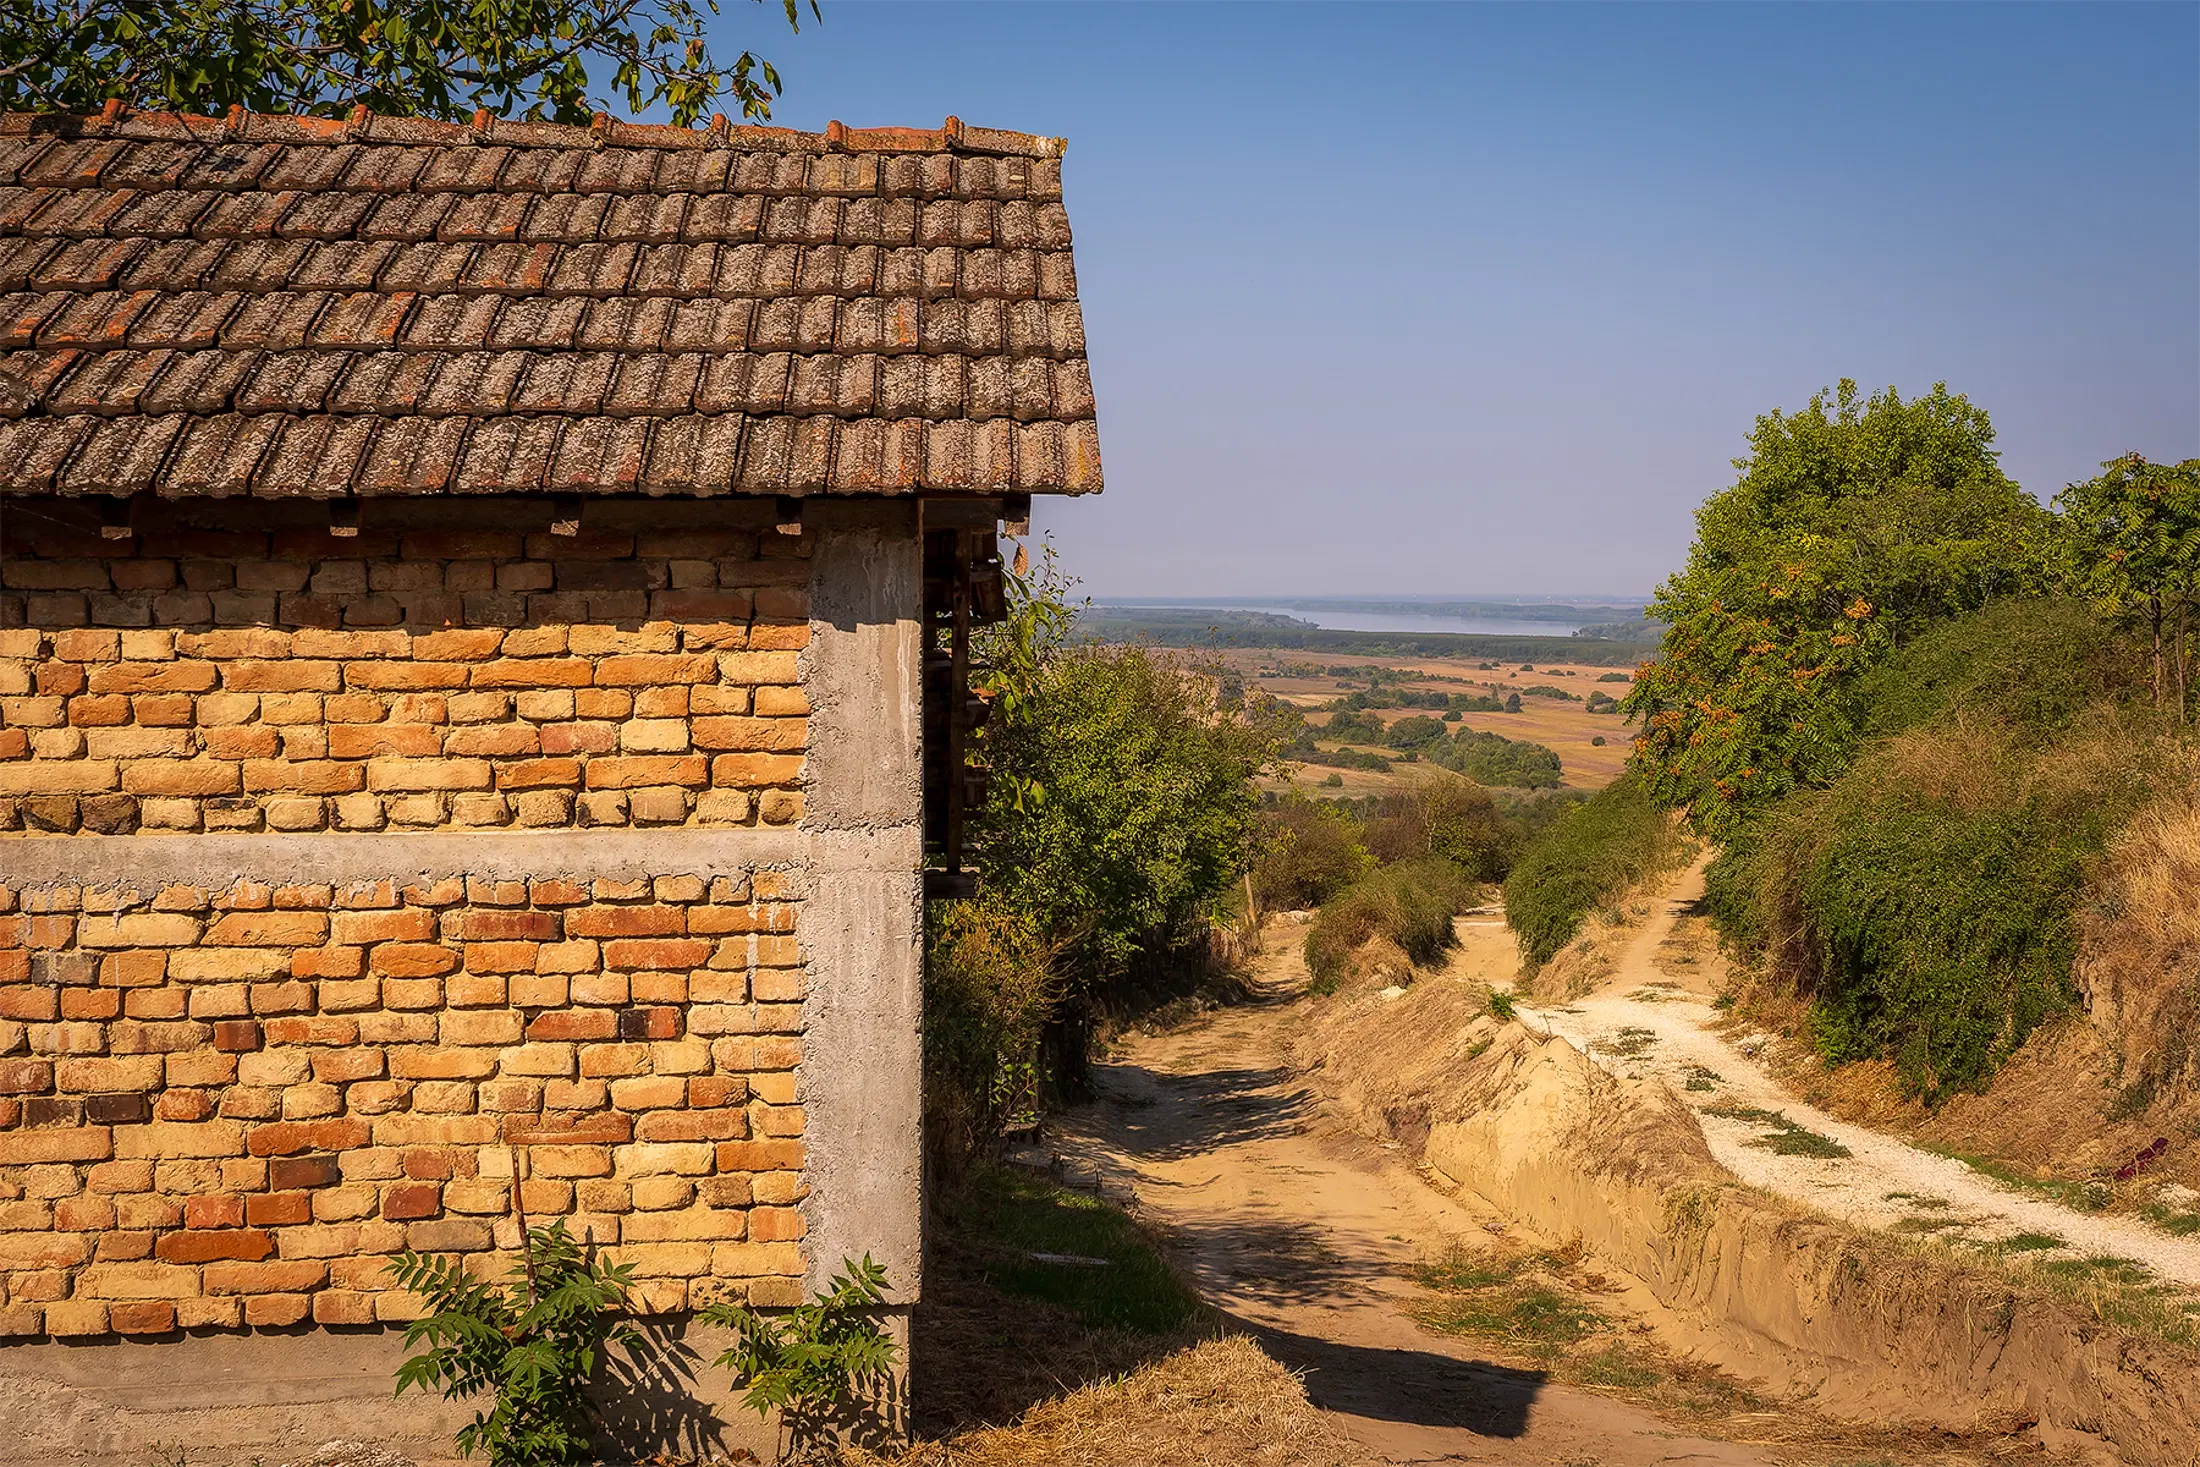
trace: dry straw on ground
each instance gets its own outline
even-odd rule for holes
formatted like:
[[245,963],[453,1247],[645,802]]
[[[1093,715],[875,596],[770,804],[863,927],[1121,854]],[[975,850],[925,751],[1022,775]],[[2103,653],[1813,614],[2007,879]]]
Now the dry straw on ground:
[[841,1467],[1123,1467],[1341,1467],[1350,1459],[1344,1438],[1308,1403],[1301,1382],[1242,1335],[1190,1344],[1120,1378],[1098,1381],[1037,1405],[1013,1425],[976,1430],[942,1442],[923,1443],[893,1458],[845,1455]]

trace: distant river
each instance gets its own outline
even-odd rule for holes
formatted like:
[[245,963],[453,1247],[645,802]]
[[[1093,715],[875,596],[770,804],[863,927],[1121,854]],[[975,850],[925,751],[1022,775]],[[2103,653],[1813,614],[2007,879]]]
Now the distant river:
[[[1411,614],[1396,614],[1351,610],[1262,605],[1258,606],[1234,606],[1228,609],[1282,614],[1315,624],[1324,629],[1385,632],[1490,634],[1532,636],[1570,636],[1586,622],[1578,620],[1520,620]],[[1605,620],[1624,620],[1623,613],[1608,613]]]

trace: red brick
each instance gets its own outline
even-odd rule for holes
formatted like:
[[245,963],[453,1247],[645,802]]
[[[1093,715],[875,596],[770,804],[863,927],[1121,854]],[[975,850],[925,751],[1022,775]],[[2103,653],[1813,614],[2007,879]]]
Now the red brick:
[[269,1163],[269,1181],[272,1188],[278,1191],[319,1188],[336,1185],[342,1181],[341,1169],[336,1157],[329,1155],[309,1155],[274,1159]]
[[676,906],[655,905],[627,907],[598,905],[572,911],[564,918],[567,937],[640,937],[685,935],[686,910]]
[[160,1301],[138,1301],[109,1305],[109,1328],[117,1334],[143,1335],[169,1333],[176,1328],[176,1313],[174,1304]]
[[252,1226],[263,1227],[311,1223],[311,1196],[302,1190],[252,1195],[246,1199],[246,1220]]
[[265,1294],[317,1288],[326,1280],[327,1269],[325,1264],[302,1260],[262,1262],[229,1261],[209,1263],[202,1276],[203,1289],[209,1294]]
[[678,1039],[682,1031],[682,1014],[679,1009],[668,1007],[626,1009],[619,1014],[618,1038],[629,1041]]
[[247,1151],[254,1156],[277,1156],[309,1151],[341,1151],[364,1146],[370,1141],[371,1129],[364,1120],[281,1121],[256,1127],[247,1135]]
[[256,1021],[248,1019],[233,1019],[214,1022],[212,1041],[217,1050],[228,1052],[250,1052],[260,1050],[262,1043],[261,1025]]
[[540,945],[531,941],[498,941],[468,944],[465,955],[466,968],[469,973],[484,974],[532,973]]
[[53,1087],[52,1066],[49,1061],[41,1060],[16,1059],[0,1061],[0,1094],[24,1095],[50,1092]]
[[548,1144],[624,1144],[632,1139],[633,1118],[615,1112],[599,1111],[564,1118],[554,1115],[541,1117],[513,1116],[507,1118],[503,1127],[503,1139],[507,1144],[521,1146]]
[[404,1157],[404,1170],[408,1178],[420,1181],[442,1181],[452,1179],[453,1167],[449,1155],[439,1150],[416,1148],[407,1150]]
[[555,913],[523,910],[488,910],[472,908],[454,913],[446,924],[446,937],[469,941],[496,940],[521,940],[538,941],[555,940],[558,935],[559,918]]
[[210,1231],[192,1231],[168,1233],[161,1236],[155,1246],[155,1256],[171,1263],[207,1263],[227,1260],[254,1262],[266,1259],[275,1249],[271,1234],[261,1230],[235,1228]]
[[710,784],[710,761],[702,755],[688,756],[623,756],[591,759],[585,771],[587,787],[592,790],[623,789],[673,785],[698,788]]
[[722,1172],[756,1172],[782,1170],[798,1170],[804,1165],[805,1149],[802,1141],[787,1139],[725,1141],[716,1148],[717,1167]]
[[749,1097],[750,1087],[747,1078],[739,1076],[697,1076],[688,1081],[687,1103],[692,1107],[703,1108],[745,1104]]
[[436,977],[455,970],[460,966],[461,956],[456,950],[430,944],[386,943],[371,949],[370,962],[375,972],[388,976],[402,978]]
[[305,1294],[249,1295],[244,1301],[244,1317],[247,1325],[258,1327],[283,1327],[301,1323],[310,1316],[313,1296]]
[[360,1292],[325,1290],[311,1294],[313,1322],[323,1325],[370,1325],[376,1323],[374,1294]]
[[672,939],[617,939],[606,943],[603,954],[605,966],[612,969],[680,970],[702,967],[708,960],[713,946],[708,940],[698,938]]
[[197,1196],[188,1198],[184,1202],[184,1224],[187,1229],[217,1229],[241,1227],[246,1223],[244,1198],[233,1196]]
[[539,1041],[610,1039],[617,1033],[617,1014],[607,1009],[552,1010],[539,1015],[529,1023],[526,1032],[528,1040]]
[[[520,790],[550,788],[575,788],[582,782],[582,767],[579,760],[571,758],[543,758],[498,765],[495,772],[497,787],[501,790]],[[545,729],[545,742],[550,732]]]
[[438,1185],[428,1182],[411,1182],[390,1187],[384,1193],[381,1205],[381,1217],[394,1221],[413,1221],[439,1216],[442,1210],[441,1190]]

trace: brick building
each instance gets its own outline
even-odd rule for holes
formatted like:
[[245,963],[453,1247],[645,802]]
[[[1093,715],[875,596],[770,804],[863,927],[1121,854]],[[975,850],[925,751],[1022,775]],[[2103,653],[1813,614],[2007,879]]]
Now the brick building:
[[641,1305],[676,1333],[710,1300],[789,1304],[851,1254],[879,1257],[905,1306],[920,1289],[918,1098],[920,866],[952,864],[959,831],[962,633],[998,594],[995,527],[1029,517],[1029,495],[1099,489],[1097,442],[1055,140],[988,130],[712,129],[131,114],[0,121],[0,1332],[0,1460],[141,1461],[146,1440],[268,1451],[369,1434],[435,1460],[452,1417],[416,1396],[389,1406],[395,1327],[418,1308],[384,1273],[402,1248],[509,1256],[520,1226],[561,1216],[638,1270]]

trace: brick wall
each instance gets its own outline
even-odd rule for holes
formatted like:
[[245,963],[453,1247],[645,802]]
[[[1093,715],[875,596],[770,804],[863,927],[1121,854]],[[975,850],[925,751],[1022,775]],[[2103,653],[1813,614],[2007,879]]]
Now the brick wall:
[[810,535],[778,534],[752,506],[669,504],[602,513],[576,537],[549,534],[547,503],[375,504],[358,536],[332,535],[320,506],[290,502],[150,507],[130,539],[103,540],[86,506],[38,500],[0,505],[0,830],[65,833],[786,824],[799,820],[808,705],[796,674],[807,632]]
[[76,1336],[212,1326],[373,1323],[413,1317],[413,1298],[388,1289],[386,1260],[405,1248],[484,1255],[516,1243],[519,1203],[532,1223],[559,1216],[636,1267],[644,1309],[674,1310],[730,1296],[770,1305],[797,1302],[802,1274],[804,1118],[796,1093],[804,998],[793,884],[765,869],[745,879],[683,875],[612,881],[461,879],[135,890],[0,886],[0,1334]]

